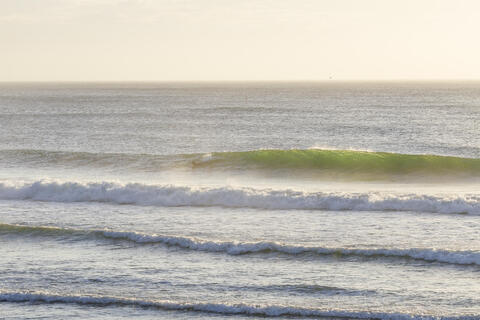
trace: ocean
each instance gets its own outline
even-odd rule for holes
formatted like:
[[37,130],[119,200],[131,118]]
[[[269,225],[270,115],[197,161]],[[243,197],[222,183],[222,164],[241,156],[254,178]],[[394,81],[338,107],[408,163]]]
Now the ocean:
[[261,319],[268,318],[291,319],[480,319],[480,82],[342,82],[333,81],[314,83],[0,83],[0,319]]

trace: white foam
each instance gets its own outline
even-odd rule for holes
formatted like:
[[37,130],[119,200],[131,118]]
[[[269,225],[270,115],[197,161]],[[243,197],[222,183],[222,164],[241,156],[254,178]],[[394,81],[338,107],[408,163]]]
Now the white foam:
[[[239,304],[234,305],[221,303],[183,303],[168,301],[163,301],[132,299],[119,297],[89,296],[57,295],[45,293],[20,293],[0,292],[0,302],[39,303],[59,303],[89,305],[104,306],[108,305],[135,306],[151,308],[163,310],[202,312],[231,315],[250,315],[272,317],[286,316],[303,317],[333,317],[359,319],[411,320],[416,319],[422,320],[455,319],[460,319],[460,317],[440,317],[424,315],[418,315],[398,313],[388,313],[365,311],[333,310],[329,309],[316,309],[297,307],[276,305],[266,306]],[[461,317],[461,319],[475,319],[472,315],[471,317]]]
[[124,184],[104,182],[100,183],[54,182],[37,181],[32,183],[10,184],[6,182],[0,183],[0,199],[7,200],[29,200],[63,202],[107,202],[117,204],[149,205],[156,206],[216,206],[279,209],[340,210],[369,211],[407,211],[441,213],[461,213],[480,214],[480,196],[475,194],[469,195],[444,195],[404,194],[373,192],[364,193],[320,192],[306,192],[290,190],[281,190],[225,187],[211,188],[178,187],[171,185],[147,185],[136,183]]

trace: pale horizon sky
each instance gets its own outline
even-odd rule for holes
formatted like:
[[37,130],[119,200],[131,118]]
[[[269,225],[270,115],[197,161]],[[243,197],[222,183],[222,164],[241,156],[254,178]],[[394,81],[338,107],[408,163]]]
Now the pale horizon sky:
[[473,0],[256,0],[48,0],[0,0],[0,81],[260,81],[265,80],[288,81],[343,80],[415,80],[480,79],[480,43],[477,38],[480,28],[480,1]]

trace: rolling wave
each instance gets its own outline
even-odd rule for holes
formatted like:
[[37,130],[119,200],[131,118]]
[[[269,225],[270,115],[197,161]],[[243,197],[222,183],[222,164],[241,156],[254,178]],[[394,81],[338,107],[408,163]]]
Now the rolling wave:
[[29,166],[94,167],[105,168],[123,168],[131,170],[149,171],[158,171],[179,168],[197,170],[231,170],[271,172],[276,175],[286,174],[299,171],[322,176],[347,178],[357,180],[378,180],[393,179],[406,176],[410,179],[419,176],[443,179],[480,177],[480,159],[433,155],[419,155],[379,152],[373,152],[345,150],[302,149],[294,150],[259,150],[232,152],[216,152],[200,154],[186,154],[166,155],[99,153],[35,150],[0,150],[0,162],[13,165],[22,164]]
[[190,303],[156,300],[150,300],[134,299],[121,297],[65,295],[59,295],[40,292],[39,293],[23,292],[0,292],[0,302],[20,303],[51,304],[61,303],[68,304],[90,305],[99,307],[108,306],[124,306],[149,308],[161,310],[199,312],[228,315],[247,315],[267,317],[283,317],[287,316],[296,317],[320,317],[358,319],[407,320],[434,320],[479,319],[475,316],[444,317],[398,313],[389,313],[366,311],[334,310],[328,309],[317,309],[277,305],[269,305],[263,306],[257,305],[237,304],[215,303]]
[[441,195],[407,194],[374,192],[362,193],[342,193],[308,192],[285,190],[221,187],[217,188],[197,187],[182,187],[170,185],[148,185],[136,183],[124,184],[104,182],[100,183],[54,182],[37,181],[32,183],[14,184],[4,182],[0,184],[0,200],[31,200],[53,202],[103,202],[115,204],[125,204],[168,207],[177,206],[217,206],[237,208],[287,209],[326,210],[336,211],[343,210],[366,211],[407,211],[437,213],[459,213],[480,214],[480,196],[475,194],[467,195]]
[[290,255],[310,254],[324,256],[354,256],[368,258],[401,258],[460,265],[480,265],[480,251],[456,251],[422,248],[397,249],[393,248],[338,248],[315,246],[308,246],[290,245],[268,241],[254,242],[214,241],[181,236],[153,235],[135,232],[100,230],[87,230],[67,229],[52,227],[0,224],[0,233],[12,233],[45,236],[83,235],[88,239],[89,235],[97,238],[127,240],[139,244],[158,244],[196,251],[223,253],[231,255],[240,255],[256,253],[268,253],[272,252]]

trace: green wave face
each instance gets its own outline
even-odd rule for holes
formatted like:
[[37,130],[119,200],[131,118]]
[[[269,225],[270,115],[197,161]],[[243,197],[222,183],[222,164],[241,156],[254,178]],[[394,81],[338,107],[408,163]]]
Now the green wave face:
[[263,150],[240,152],[213,153],[211,158],[193,163],[197,167],[211,168],[220,167],[227,167],[241,169],[294,170],[309,171],[313,173],[356,175],[374,178],[419,174],[431,176],[480,176],[480,159],[452,157],[448,156],[426,155],[414,155],[379,152],[350,151],[346,150],[330,150],[309,149],[305,150]]

